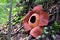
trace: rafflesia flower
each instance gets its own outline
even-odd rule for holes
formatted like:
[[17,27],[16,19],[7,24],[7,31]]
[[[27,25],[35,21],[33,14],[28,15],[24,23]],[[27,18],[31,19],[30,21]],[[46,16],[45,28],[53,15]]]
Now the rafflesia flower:
[[43,27],[47,25],[48,25],[49,15],[47,11],[46,13],[43,9],[42,5],[39,5],[35,6],[32,10],[28,12],[26,16],[24,17],[23,21],[23,25],[26,31],[26,32],[30,31],[30,35],[32,35],[34,37],[39,37],[37,36],[42,35],[43,31]]

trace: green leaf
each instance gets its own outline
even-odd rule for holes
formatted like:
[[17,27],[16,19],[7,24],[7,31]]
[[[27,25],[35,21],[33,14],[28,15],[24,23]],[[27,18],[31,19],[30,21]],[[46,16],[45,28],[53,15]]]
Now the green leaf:
[[55,20],[54,24],[54,28],[55,30],[59,30],[59,26],[57,22]]

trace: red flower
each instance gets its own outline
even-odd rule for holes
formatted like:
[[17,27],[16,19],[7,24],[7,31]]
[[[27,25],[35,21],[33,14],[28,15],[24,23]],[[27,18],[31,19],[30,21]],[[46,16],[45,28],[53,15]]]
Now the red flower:
[[33,35],[31,36],[36,37],[42,34],[43,32],[43,26],[48,25],[49,16],[48,12],[43,11],[43,9],[42,5],[38,5],[36,6],[30,11],[29,11],[23,20],[23,25],[26,31],[26,32],[30,31],[30,35]]

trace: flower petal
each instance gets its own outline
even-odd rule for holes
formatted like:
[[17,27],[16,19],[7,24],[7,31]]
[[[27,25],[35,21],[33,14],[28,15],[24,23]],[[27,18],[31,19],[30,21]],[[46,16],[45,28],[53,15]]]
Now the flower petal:
[[38,13],[39,12],[43,10],[43,9],[42,5],[38,5],[36,6],[31,10]]
[[24,28],[26,31],[27,33],[30,29],[31,31],[31,28],[26,21],[25,23],[23,23]]
[[30,36],[31,35],[36,38],[37,37],[43,33],[43,28],[42,28],[38,26],[38,27],[33,28],[30,32]]
[[33,14],[32,13],[30,10],[28,13],[24,18],[22,23],[23,25],[25,30],[27,31],[31,30],[31,28],[28,24],[29,17]]
[[44,13],[40,14],[40,24],[39,22],[40,26],[43,26],[48,25],[49,15],[47,12],[42,12]]

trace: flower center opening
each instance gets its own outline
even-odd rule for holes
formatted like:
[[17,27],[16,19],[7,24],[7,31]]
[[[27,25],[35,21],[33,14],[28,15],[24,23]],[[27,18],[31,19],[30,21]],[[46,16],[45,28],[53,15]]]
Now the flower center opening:
[[31,23],[35,23],[36,19],[35,15],[34,17],[33,15],[30,20]]

